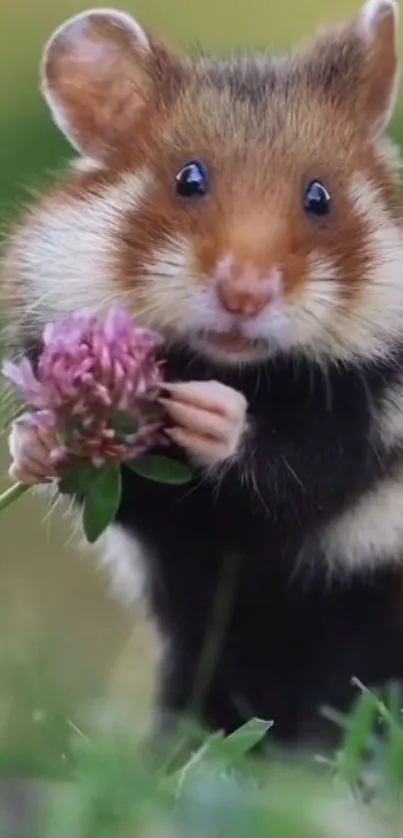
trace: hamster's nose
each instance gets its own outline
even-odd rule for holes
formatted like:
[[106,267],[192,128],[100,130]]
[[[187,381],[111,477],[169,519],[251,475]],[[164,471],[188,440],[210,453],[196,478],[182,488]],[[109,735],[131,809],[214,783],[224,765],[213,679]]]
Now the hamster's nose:
[[267,277],[259,277],[257,271],[250,269],[245,269],[243,273],[237,277],[229,276],[219,278],[217,282],[217,293],[221,304],[225,310],[232,314],[247,317],[255,316],[262,312],[274,299],[278,294],[278,288],[279,280],[276,271]]

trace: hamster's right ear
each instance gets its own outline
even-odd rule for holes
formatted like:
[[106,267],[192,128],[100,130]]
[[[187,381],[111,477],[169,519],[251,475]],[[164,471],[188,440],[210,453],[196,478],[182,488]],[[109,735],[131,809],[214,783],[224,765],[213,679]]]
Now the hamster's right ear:
[[109,151],[119,146],[119,140],[127,131],[134,131],[147,110],[157,107],[158,88],[167,74],[167,90],[171,96],[175,86],[172,81],[180,76],[180,62],[163,46],[154,42],[140,25],[130,15],[110,9],[93,9],[70,18],[55,31],[46,45],[42,63],[42,91],[57,125],[77,150],[82,154],[101,161]]

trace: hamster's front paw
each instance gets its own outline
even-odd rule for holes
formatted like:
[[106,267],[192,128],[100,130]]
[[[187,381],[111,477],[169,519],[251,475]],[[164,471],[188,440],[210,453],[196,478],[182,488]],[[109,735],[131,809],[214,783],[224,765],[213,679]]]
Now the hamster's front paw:
[[56,476],[54,465],[51,459],[51,453],[55,446],[54,435],[50,430],[22,423],[17,420],[13,423],[9,439],[9,448],[13,461],[8,473],[11,478],[25,484],[32,485],[46,483],[52,478]]
[[247,403],[243,394],[219,382],[213,381],[195,381],[165,385],[170,397],[161,399],[168,414],[176,425],[166,431],[171,439],[186,450],[191,457],[205,465],[215,465],[234,457],[238,452],[247,424]]

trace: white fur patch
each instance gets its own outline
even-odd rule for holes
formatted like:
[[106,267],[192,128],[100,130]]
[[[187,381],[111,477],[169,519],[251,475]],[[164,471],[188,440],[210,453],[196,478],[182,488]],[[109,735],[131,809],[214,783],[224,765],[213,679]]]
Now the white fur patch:
[[355,209],[367,225],[369,239],[372,249],[372,265],[361,284],[361,292],[359,298],[351,312],[351,320],[340,333],[345,343],[367,358],[385,355],[388,351],[392,341],[402,335],[403,317],[403,277],[402,273],[403,251],[403,227],[388,216],[376,188],[362,178],[356,177],[350,188],[350,199]]
[[298,294],[294,304],[288,304],[286,310],[292,326],[293,346],[300,342],[306,351],[320,357],[346,361],[356,358],[382,358],[390,352],[395,339],[403,335],[403,278],[401,266],[403,262],[403,227],[388,216],[378,192],[372,184],[357,176],[350,187],[350,199],[354,208],[368,228],[368,241],[372,249],[372,263],[364,276],[360,277],[360,291],[355,300],[344,299],[340,293],[341,287],[332,265],[320,260],[311,267],[309,281],[304,291]]
[[403,445],[403,374],[401,380],[388,388],[382,401],[378,416],[375,417],[376,423],[376,433],[382,444],[389,448],[395,445]]
[[312,252],[308,267],[308,278],[303,290],[297,294],[294,300],[287,301],[284,312],[288,322],[281,343],[287,348],[302,347],[315,357],[320,357],[324,354],[337,352],[332,327],[335,316],[335,306],[339,305],[340,291],[340,284],[337,270],[332,261],[318,252]]
[[119,234],[127,212],[139,207],[152,179],[147,171],[134,173],[126,173],[114,184],[99,188],[98,194],[90,194],[84,199],[68,198],[40,209],[18,238],[18,269],[22,281],[32,299],[25,313],[35,319],[36,311],[41,324],[48,317],[53,317],[80,307],[102,310],[111,304],[119,294],[119,287],[116,283],[117,262],[121,246]]
[[[189,317],[192,300],[195,292],[193,287],[195,271],[193,249],[189,240],[184,237],[171,235],[161,248],[155,249],[141,270],[141,274],[138,278],[138,290],[140,310],[139,315],[146,324],[157,329],[171,331],[176,334],[185,334],[189,327]],[[141,301],[142,288],[144,293],[144,308]]]
[[87,173],[101,171],[105,168],[102,162],[90,157],[79,157],[71,162],[72,168],[78,171]]
[[334,569],[354,570],[366,567],[375,567],[384,562],[392,561],[397,562],[403,560],[403,469],[394,476],[384,479],[374,488],[365,494],[349,509],[327,528],[322,537],[321,544],[330,567]]
[[141,598],[144,591],[146,578],[143,560],[143,550],[140,544],[133,535],[129,535],[123,528],[117,525],[112,525],[99,540],[96,550],[101,566],[106,568],[111,581],[113,593],[125,604],[130,604]]

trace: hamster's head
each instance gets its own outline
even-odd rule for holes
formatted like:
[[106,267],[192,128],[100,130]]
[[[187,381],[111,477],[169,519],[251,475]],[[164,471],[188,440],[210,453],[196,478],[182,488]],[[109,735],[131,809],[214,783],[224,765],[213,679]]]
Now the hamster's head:
[[256,363],[283,352],[340,362],[382,356],[393,350],[403,334],[403,248],[402,211],[395,154],[383,138],[397,97],[397,9],[393,0],[369,0],[352,19],[319,33],[312,42],[285,56],[256,55],[222,58],[181,56],[155,39],[128,15],[107,9],[88,11],[67,21],[50,38],[43,59],[43,92],[55,120],[80,155],[73,172],[29,210],[12,234],[4,265],[4,282],[24,321],[33,329],[62,312],[83,306],[99,310],[116,301],[172,342],[227,364]]

